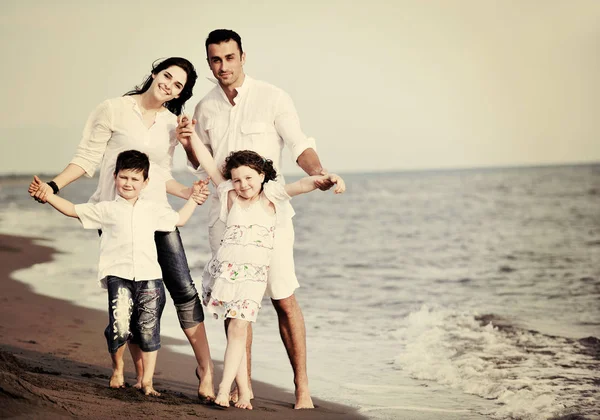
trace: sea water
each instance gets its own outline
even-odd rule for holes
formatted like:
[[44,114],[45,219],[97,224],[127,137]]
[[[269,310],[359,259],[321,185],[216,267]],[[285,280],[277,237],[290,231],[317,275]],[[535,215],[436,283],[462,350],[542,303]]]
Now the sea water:
[[[575,414],[590,419],[600,419],[600,173],[600,165],[387,173],[345,175],[348,189],[345,195],[317,192],[294,198],[296,239],[295,248],[296,271],[302,287],[296,293],[306,320],[310,385],[313,396],[350,405],[374,419],[552,419]],[[74,304],[105,310],[106,292],[96,286],[98,240],[96,232],[83,230],[78,222],[32,200],[27,194],[28,181],[4,177],[0,182],[0,232],[37,238],[60,251],[53,261],[18,271],[14,277],[31,285],[37,293],[70,299]],[[275,310],[266,298],[254,329],[253,377],[292,391],[294,378],[279,335]],[[199,208],[181,232],[193,275],[199,288],[202,268],[210,257],[207,236],[207,208]],[[83,179],[65,188],[61,195],[77,203],[86,201],[95,188],[96,179]],[[221,361],[225,346],[222,324],[209,318],[206,322],[213,358]],[[173,306],[168,303],[163,320],[162,334],[183,339]],[[186,173],[175,176],[186,184],[194,180]],[[191,348],[185,343],[174,350],[191,354]],[[184,201],[172,199],[175,209]]]

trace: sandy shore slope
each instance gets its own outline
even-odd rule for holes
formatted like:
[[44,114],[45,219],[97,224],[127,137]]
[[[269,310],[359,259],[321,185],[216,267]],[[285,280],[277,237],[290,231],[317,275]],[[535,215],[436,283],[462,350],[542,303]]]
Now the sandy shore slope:
[[[253,411],[231,408],[224,410],[199,404],[195,394],[197,383],[193,372],[195,364],[193,358],[170,351],[165,347],[159,351],[155,387],[164,394],[159,398],[145,396],[132,387],[122,390],[109,389],[110,361],[103,335],[108,316],[104,312],[75,306],[68,302],[34,294],[28,286],[11,279],[10,273],[16,270],[52,260],[53,249],[35,244],[31,239],[0,234],[0,417],[41,419],[74,417],[94,419],[121,418],[187,418],[196,417],[214,419],[365,419],[352,408],[315,399],[316,410],[293,410],[294,395],[259,381],[254,383],[255,398]],[[128,382],[134,377],[130,360],[126,360],[128,367]],[[178,344],[177,340],[163,338],[163,345]],[[217,362],[217,379],[222,375]]]

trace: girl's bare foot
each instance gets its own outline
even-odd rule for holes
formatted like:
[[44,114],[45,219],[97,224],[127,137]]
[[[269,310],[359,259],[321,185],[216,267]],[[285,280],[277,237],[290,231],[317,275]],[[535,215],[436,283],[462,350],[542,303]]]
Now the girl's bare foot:
[[110,388],[114,388],[116,389],[121,388],[125,388],[125,384],[123,372],[115,370],[111,376],[110,379],[109,384]]
[[252,410],[253,408],[247,394],[241,393],[238,396],[238,400],[235,404],[235,407],[239,408],[244,409]]
[[[238,394],[239,392],[236,384],[230,394],[230,401],[237,403],[238,401]],[[249,398],[250,400],[254,398],[253,392],[251,388],[250,389],[249,394]]]
[[144,394],[144,395],[151,396],[161,396],[161,394],[153,388],[153,384],[151,383],[147,384],[143,384],[141,385],[141,389]]
[[215,404],[221,407],[222,407],[226,408],[230,406],[229,403],[229,393],[227,392],[219,392],[216,397],[214,401]]

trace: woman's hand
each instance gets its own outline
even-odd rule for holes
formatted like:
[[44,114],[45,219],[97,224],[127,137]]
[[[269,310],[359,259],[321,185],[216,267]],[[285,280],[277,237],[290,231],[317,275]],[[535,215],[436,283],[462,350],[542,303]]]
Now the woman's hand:
[[49,195],[54,193],[52,188],[46,183],[41,181],[37,175],[34,175],[33,181],[31,183],[28,189],[28,193],[37,201],[42,204],[47,202],[47,199]]

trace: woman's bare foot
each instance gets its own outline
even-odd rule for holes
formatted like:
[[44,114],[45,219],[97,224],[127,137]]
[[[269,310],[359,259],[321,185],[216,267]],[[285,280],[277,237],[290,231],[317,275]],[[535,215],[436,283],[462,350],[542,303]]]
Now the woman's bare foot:
[[121,388],[125,388],[125,384],[124,375],[122,371],[120,371],[114,370],[113,373],[110,378],[109,384],[110,388],[114,388],[117,389]]
[[229,394],[226,392],[219,392],[216,397],[214,401],[215,404],[221,407],[222,407],[226,408],[230,406],[229,401]]
[[214,389],[212,381],[212,372],[208,372],[202,377],[200,376],[198,367],[196,367],[195,372],[196,377],[199,381],[198,390],[198,395],[200,402],[204,404],[215,401],[215,396]]
[[147,384],[142,384],[141,389],[144,394],[144,395],[151,396],[161,396],[161,394],[153,388],[153,384],[151,383]]

